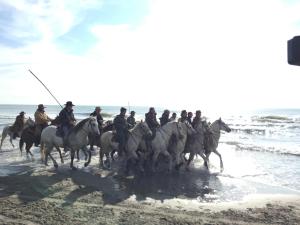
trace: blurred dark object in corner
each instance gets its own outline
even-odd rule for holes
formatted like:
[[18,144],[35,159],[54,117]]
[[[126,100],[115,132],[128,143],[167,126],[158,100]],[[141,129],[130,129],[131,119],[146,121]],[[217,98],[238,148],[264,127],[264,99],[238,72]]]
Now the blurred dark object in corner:
[[296,36],[289,40],[288,43],[288,63],[291,65],[295,65],[300,66],[300,36]]

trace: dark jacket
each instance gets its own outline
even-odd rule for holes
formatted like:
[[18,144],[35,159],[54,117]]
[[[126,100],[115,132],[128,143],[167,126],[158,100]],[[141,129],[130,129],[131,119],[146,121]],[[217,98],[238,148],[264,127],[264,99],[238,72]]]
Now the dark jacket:
[[178,119],[178,122],[185,122],[187,119],[187,117],[182,117]]
[[124,116],[120,115],[117,115],[114,119],[113,123],[117,133],[125,133],[125,130],[127,133],[128,125],[128,124]]
[[160,125],[162,126],[168,123],[169,122],[170,122],[169,116],[164,114],[163,114],[161,118],[160,119]]
[[201,122],[201,118],[199,117],[194,117],[193,122],[192,120],[192,125],[194,129],[196,125],[200,122]]
[[159,124],[156,118],[156,113],[151,113],[149,112],[145,114],[145,120],[149,128],[152,129],[159,127]]
[[20,132],[23,128],[25,123],[25,119],[24,115],[18,115],[16,118],[14,123],[11,128],[12,131],[18,133],[16,132]]
[[89,115],[97,118],[98,125],[100,128],[103,124],[103,120],[104,121],[102,116],[100,115],[102,114],[97,114],[95,110],[94,112]]
[[73,113],[73,110],[69,111],[65,108],[61,110],[59,114],[59,120],[61,125],[64,126],[70,127],[75,126],[73,125],[76,120]]
[[192,120],[189,116],[186,120],[187,121],[192,125]]
[[127,119],[127,122],[129,126],[129,128],[133,128],[136,124],[135,118],[133,116],[129,116]]

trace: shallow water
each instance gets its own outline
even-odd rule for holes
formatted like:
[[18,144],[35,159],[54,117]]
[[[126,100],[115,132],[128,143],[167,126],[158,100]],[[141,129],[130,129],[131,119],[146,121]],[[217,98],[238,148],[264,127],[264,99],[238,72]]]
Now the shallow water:
[[[160,201],[187,199],[194,202],[219,202],[241,200],[252,194],[279,194],[286,193],[300,195],[300,189],[300,111],[293,110],[289,113],[285,111],[275,112],[253,113],[238,115],[229,115],[223,119],[234,130],[230,133],[222,133],[218,150],[222,154],[224,165],[224,171],[220,174],[219,159],[216,155],[212,154],[210,158],[210,173],[204,168],[202,159],[196,158],[191,167],[191,171],[187,172],[183,169],[179,172],[165,173],[163,169],[156,173],[146,173],[146,175],[135,174],[135,176],[127,177],[120,171],[121,162],[116,162],[113,167],[113,171],[103,171],[98,168],[98,153],[93,153],[92,164],[87,168],[83,168],[84,160],[74,163],[85,173],[99,173],[103,176],[110,176],[114,183],[115,191],[119,191],[138,200],[148,201],[148,198]],[[25,152],[21,157],[19,149],[13,149],[6,138],[3,148],[0,152],[0,176],[22,173],[33,170],[56,170],[51,166],[47,167],[40,163],[39,148],[32,148],[35,156],[35,162],[27,158]],[[9,109],[4,110],[0,108],[0,124],[12,123],[14,116],[8,116]],[[54,152],[54,156],[59,164],[58,174],[69,170],[69,154],[65,158],[65,164],[61,166],[58,154]],[[261,118],[267,115],[279,115],[287,118],[273,117],[267,120]],[[93,107],[83,108],[79,112],[83,114]],[[107,110],[113,114],[117,112],[118,107]],[[21,109],[15,106],[15,112]],[[138,116],[142,117],[142,108],[140,113]],[[54,114],[56,108],[50,111]],[[51,160],[48,165],[52,165]]]

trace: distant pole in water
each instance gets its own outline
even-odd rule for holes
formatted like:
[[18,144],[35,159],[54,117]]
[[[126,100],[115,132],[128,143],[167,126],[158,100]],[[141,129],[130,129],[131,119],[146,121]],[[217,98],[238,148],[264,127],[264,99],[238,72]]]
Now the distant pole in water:
[[33,72],[29,69],[29,72],[41,83],[48,92],[55,100],[59,105],[62,109],[63,107],[56,98],[46,86]]

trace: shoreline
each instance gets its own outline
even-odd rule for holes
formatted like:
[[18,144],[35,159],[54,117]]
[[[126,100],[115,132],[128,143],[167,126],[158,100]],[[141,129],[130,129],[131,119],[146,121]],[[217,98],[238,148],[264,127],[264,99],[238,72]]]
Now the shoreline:
[[136,199],[135,195],[124,190],[121,183],[115,180],[115,174],[98,170],[90,171],[79,170],[74,172],[67,169],[59,170],[40,168],[22,173],[0,177],[0,224],[129,224],[221,224],[225,225],[234,224],[240,225],[249,224],[276,224],[293,225],[300,224],[300,195],[280,194],[257,194],[249,195],[241,201],[219,202],[198,202],[194,205],[192,200],[179,198],[172,199],[166,198],[164,200],[147,197],[143,199]]

